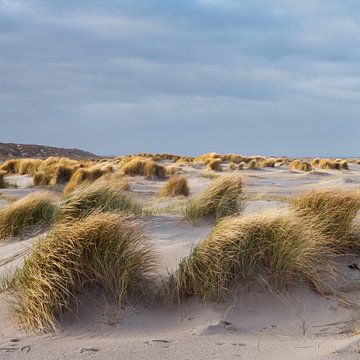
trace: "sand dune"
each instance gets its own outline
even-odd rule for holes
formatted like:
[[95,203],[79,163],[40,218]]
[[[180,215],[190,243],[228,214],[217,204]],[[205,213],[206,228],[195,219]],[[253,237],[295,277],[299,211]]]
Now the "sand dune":
[[[132,303],[120,309],[109,300],[95,291],[82,297],[77,314],[65,313],[60,320],[61,327],[55,334],[39,335],[22,332],[13,320],[6,292],[0,295],[0,359],[92,358],[97,359],[219,359],[355,359],[359,351],[358,338],[350,335],[356,327],[359,312],[341,299],[356,302],[360,295],[360,276],[357,270],[349,270],[348,265],[357,259],[343,257],[338,262],[343,278],[336,286],[341,298],[321,296],[303,285],[281,292],[271,291],[266,283],[242,286],[222,303],[202,303],[196,298],[185,300],[180,306],[157,303]],[[158,275],[164,277],[175,269],[180,259],[189,254],[193,246],[206,236],[214,225],[208,221],[201,221],[195,226],[187,222],[175,211],[161,212],[172,200],[156,198],[163,182],[145,180],[141,177],[134,177],[130,179],[133,195],[148,206],[160,208],[160,215],[147,215],[142,220],[142,226],[158,256]],[[246,201],[244,210],[245,214],[276,210],[287,207],[286,196],[314,188],[340,187],[347,189],[357,188],[360,181],[358,168],[347,173],[328,171],[312,173],[302,173],[279,169],[242,172],[246,191],[250,197]],[[26,239],[11,239],[0,244],[0,275],[5,275],[21,265],[31,245],[40,240],[39,236]],[[18,189],[0,190],[5,196],[20,197],[37,189],[25,187],[30,184],[28,176],[9,176],[10,181],[19,185]],[[188,178],[192,195],[198,195],[212,180],[200,176],[201,169],[191,169]],[[3,200],[3,207],[8,200]]]

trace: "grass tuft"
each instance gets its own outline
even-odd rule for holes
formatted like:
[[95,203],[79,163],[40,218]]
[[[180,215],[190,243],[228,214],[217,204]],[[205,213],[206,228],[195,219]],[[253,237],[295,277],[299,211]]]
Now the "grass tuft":
[[184,196],[188,196],[190,191],[188,186],[187,179],[183,176],[173,176],[166,182],[160,191],[160,196],[165,197],[173,197],[182,195]]
[[29,257],[25,261],[24,267],[16,272],[11,284],[13,297],[15,314],[23,328],[30,330],[50,331],[58,327],[57,317],[66,310],[75,310],[78,303],[78,296],[90,288],[97,288],[101,290],[120,304],[132,295],[146,292],[152,280],[150,274],[154,268],[154,256],[147,244],[145,238],[138,225],[118,213],[94,213],[87,218],[68,223],[58,223],[46,237],[34,246]]
[[213,181],[202,194],[188,201],[184,208],[183,213],[184,217],[189,221],[196,223],[197,220],[202,217],[211,217],[217,219],[238,213],[242,210],[242,195],[243,193],[242,180],[241,176],[235,175],[229,176],[222,176]]
[[208,236],[195,247],[190,255],[181,261],[177,270],[171,275],[165,291],[171,300],[179,301],[185,297],[197,295],[201,297],[204,301],[209,300],[221,301],[230,288],[239,280],[254,281],[260,278],[271,284],[288,287],[300,281],[306,282],[314,289],[320,293],[325,294],[329,289],[327,282],[334,274],[334,268],[328,256],[327,239],[313,227],[290,211],[282,212],[269,214],[227,217],[219,222]]
[[41,172],[35,172],[33,175],[33,185],[36,186],[46,186],[50,184],[52,179],[52,175],[50,174],[45,173],[44,171],[39,171]]
[[299,195],[292,200],[292,205],[299,215],[315,223],[318,228],[331,239],[331,247],[338,251],[343,252],[352,248],[360,250],[360,240],[357,235],[359,226],[355,220],[357,213],[360,209],[360,194],[353,192],[342,191],[338,189],[323,189],[321,190],[315,190]]
[[59,215],[59,220],[69,221],[87,216],[95,210],[98,210],[103,212],[114,211],[116,210],[138,215],[142,213],[142,206],[133,200],[130,195],[122,191],[116,186],[117,182],[109,182],[105,181],[98,181],[91,184],[86,183],[80,186],[70,193],[65,196],[60,206]]
[[54,200],[50,194],[45,192],[37,192],[26,196],[12,203],[0,211],[0,239],[4,239],[8,237],[17,235],[24,236],[26,231],[28,231],[30,227],[35,226],[41,227],[50,225],[54,220],[57,210],[57,206],[54,202]]

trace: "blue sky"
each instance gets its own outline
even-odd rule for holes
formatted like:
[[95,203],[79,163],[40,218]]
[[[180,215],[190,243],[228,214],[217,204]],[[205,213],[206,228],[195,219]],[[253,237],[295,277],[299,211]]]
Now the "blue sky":
[[360,2],[353,0],[336,1],[320,0],[284,1],[256,0],[141,0],[108,1],[104,0],[0,0],[0,142],[37,143],[58,146],[83,148],[101,154],[120,154],[145,151],[196,154],[211,151],[271,155],[359,156],[360,142]]

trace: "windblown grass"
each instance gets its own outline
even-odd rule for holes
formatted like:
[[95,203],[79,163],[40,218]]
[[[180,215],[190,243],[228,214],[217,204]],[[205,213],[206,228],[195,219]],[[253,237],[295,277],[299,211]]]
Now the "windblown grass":
[[39,159],[29,159],[25,158],[23,159],[19,159],[18,169],[18,173],[21,175],[26,175],[24,174],[32,175],[38,170],[43,161]]
[[98,179],[104,175],[109,173],[109,169],[102,169],[98,167],[92,167],[87,169],[85,168],[79,168],[71,177],[69,182],[65,188],[64,190],[64,194],[66,194],[70,193],[77,187],[81,184],[86,182],[87,183],[91,183]]
[[289,166],[290,169],[298,171],[305,171],[303,172],[311,171],[312,169],[312,167],[310,163],[306,161],[297,160],[293,160],[295,161],[290,162],[288,166]]
[[190,191],[188,185],[187,180],[185,177],[181,176],[174,176],[169,179],[164,185],[160,191],[160,196],[165,197],[173,197],[182,195],[184,196],[188,196]]
[[6,161],[0,166],[0,170],[4,171],[8,173],[12,173],[13,174],[18,173],[20,159],[11,159]]
[[251,170],[257,170],[259,169],[259,165],[257,161],[254,159],[252,159],[248,164],[248,169]]
[[69,182],[72,176],[75,172],[76,171],[76,167],[73,167],[64,165],[60,165],[56,167],[53,177],[53,183],[56,184],[64,184]]
[[355,192],[349,192],[338,189],[326,189],[322,190],[315,190],[299,195],[292,200],[292,205],[299,215],[315,223],[318,228],[331,239],[330,246],[337,251],[342,252],[352,249],[360,250],[360,226],[355,220],[357,213],[360,209],[360,195]]
[[147,179],[152,180],[156,178],[162,179],[165,177],[166,169],[162,165],[158,165],[154,160],[140,157],[135,157],[125,163],[121,168],[124,174],[132,176],[138,175],[143,176]]
[[33,185],[36,186],[46,186],[50,184],[52,179],[52,175],[50,174],[45,173],[44,171],[39,171],[41,172],[35,172],[33,175]]
[[173,300],[180,300],[189,296],[198,295],[204,300],[215,300],[220,301],[229,290],[239,280],[253,281],[259,278],[275,285],[288,287],[301,281],[308,283],[313,288],[320,293],[325,294],[329,288],[326,282],[334,275],[334,269],[328,257],[329,251],[326,238],[313,227],[290,211],[257,215],[228,217],[220,221],[209,235],[195,247],[190,255],[181,261],[177,270],[170,278],[167,288],[168,296]]
[[24,267],[16,272],[11,285],[13,295],[15,313],[22,327],[28,330],[35,330],[46,331],[56,329],[58,325],[57,317],[66,310],[75,310],[78,303],[79,295],[92,288],[97,288],[101,290],[120,304],[125,301],[131,296],[146,293],[152,281],[150,273],[154,270],[154,254],[150,249],[143,234],[136,223],[117,213],[95,213],[83,219],[67,223],[60,223],[56,225],[46,238],[35,245],[30,256],[25,262]]
[[219,158],[214,158],[216,159],[212,159],[207,162],[207,170],[220,171],[222,171],[222,167],[221,164],[222,160]]
[[53,221],[57,211],[57,207],[51,195],[45,192],[37,192],[26,196],[12,203],[0,211],[0,239],[4,239],[7,237],[18,235],[23,236],[30,227],[35,226],[42,227],[50,225]]
[[268,159],[266,159],[261,162],[261,167],[269,167],[274,168],[276,163],[276,159],[270,158]]
[[183,211],[184,217],[188,220],[194,223],[201,217],[211,217],[217,219],[217,220],[225,216],[236,214],[242,210],[242,196],[243,192],[242,183],[242,177],[235,175],[229,176],[222,176],[213,181],[202,194],[188,201]]
[[59,215],[58,217],[60,221],[70,221],[87,216],[96,210],[104,212],[115,211],[121,211],[132,214],[138,215],[142,213],[142,206],[138,203],[128,194],[123,191],[119,191],[115,183],[108,182],[100,180],[91,184],[84,184],[65,196],[60,206]]

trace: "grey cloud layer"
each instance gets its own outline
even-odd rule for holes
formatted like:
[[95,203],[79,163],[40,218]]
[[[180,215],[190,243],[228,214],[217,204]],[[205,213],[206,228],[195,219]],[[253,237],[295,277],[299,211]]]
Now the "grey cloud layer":
[[104,154],[126,153],[136,151],[171,151],[191,154],[206,151],[233,151],[247,153],[346,155],[358,155],[360,82],[359,52],[360,26],[357,20],[360,14],[360,5],[354,1],[333,2],[325,1],[241,1],[221,0],[87,1],[0,0],[0,107],[1,141],[33,142],[84,148]]

